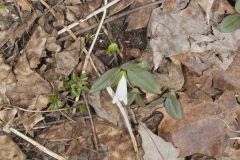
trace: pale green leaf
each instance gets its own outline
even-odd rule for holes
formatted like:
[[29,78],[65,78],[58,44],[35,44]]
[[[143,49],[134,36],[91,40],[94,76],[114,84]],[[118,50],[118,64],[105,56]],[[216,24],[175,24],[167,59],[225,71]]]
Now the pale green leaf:
[[5,7],[6,6],[2,3],[0,3],[0,9],[4,9]]
[[136,94],[135,100],[136,104],[140,106],[141,107],[145,107],[146,106],[142,99],[142,97],[138,94]]
[[166,96],[165,102],[164,105],[165,103],[165,108],[168,114],[173,118],[177,120],[179,120],[183,118],[183,113],[181,104],[177,98],[175,92],[173,91],[169,91],[171,92],[166,93],[165,97]]
[[120,51],[119,50],[119,48],[117,44],[116,43],[112,43],[108,46],[107,51],[107,53],[110,54],[114,52]]
[[109,70],[102,75],[92,86],[89,92],[92,93],[99,91],[108,87],[112,85],[115,81],[118,76],[119,78],[120,73],[120,69],[118,68],[113,68]]
[[224,18],[222,22],[218,25],[218,28],[220,32],[231,32],[235,31],[235,30],[240,28],[240,14],[232,14],[234,15],[229,15]]
[[131,68],[127,69],[127,75],[128,79],[132,85],[134,85],[142,89],[151,93],[158,94],[160,91],[160,87],[159,85],[152,74],[149,72],[143,69],[140,69]]
[[240,12],[240,0],[237,0],[235,4],[235,9],[239,14]]

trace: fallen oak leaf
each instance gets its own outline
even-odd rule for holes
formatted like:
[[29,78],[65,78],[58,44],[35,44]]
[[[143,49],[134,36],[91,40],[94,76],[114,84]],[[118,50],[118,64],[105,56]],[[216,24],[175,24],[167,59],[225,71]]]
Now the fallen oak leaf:
[[159,127],[159,135],[163,137],[167,140],[173,142],[174,145],[180,149],[180,156],[183,157],[191,155],[195,153],[199,153],[208,155],[213,156],[218,159],[219,158],[221,159],[223,155],[223,152],[228,143],[230,143],[230,138],[228,130],[225,128],[225,124],[215,117],[217,116],[220,117],[229,124],[232,128],[236,129],[236,125],[234,124],[236,113],[239,113],[239,105],[236,100],[235,96],[233,92],[226,91],[219,99],[214,102],[209,100],[208,101],[200,100],[191,100],[187,95],[183,93],[179,93],[180,99],[184,109],[184,113],[185,119],[178,121],[173,121],[163,109],[158,110],[164,113],[164,118]]

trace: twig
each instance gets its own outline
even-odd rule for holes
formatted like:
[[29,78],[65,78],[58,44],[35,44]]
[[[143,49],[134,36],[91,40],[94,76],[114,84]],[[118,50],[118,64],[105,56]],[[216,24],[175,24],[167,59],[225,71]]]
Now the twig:
[[229,130],[233,132],[240,133],[240,131],[239,131],[232,129],[226,121],[220,118],[216,117],[214,117],[214,118],[219,120],[225,124],[228,128]]
[[5,129],[10,131],[11,131],[11,132],[25,140],[33,145],[45,153],[54,158],[58,160],[67,160],[67,158],[61,156],[50,150],[37,142],[23,134],[17,130],[11,127],[9,128]]
[[[99,34],[103,24],[104,20],[106,16],[106,8],[103,12],[103,14],[101,20],[99,24],[99,26],[94,37],[93,42],[92,42],[87,54],[86,53],[86,57],[83,65],[82,75],[83,74],[87,71],[86,70],[90,56],[94,47]],[[105,0],[105,6],[106,4],[107,0],[106,2]]]
[[233,137],[229,139],[236,140],[240,140],[240,137]]
[[86,106],[89,116],[92,127],[93,137],[94,137],[94,141],[96,148],[97,152],[98,150],[98,143],[97,139],[95,126],[93,120],[92,115],[90,110],[89,105],[86,98],[85,94],[83,94],[83,98],[86,105]]
[[[105,8],[103,12],[103,14],[97,30],[92,43],[89,49],[89,51],[87,51],[87,52],[84,63],[82,71],[82,74],[86,73],[86,69],[88,64],[89,59],[91,58],[91,54],[97,39],[103,24],[104,20],[106,16],[106,9],[108,8]],[[94,141],[96,149],[98,150],[98,146],[96,133],[94,124],[90,110],[86,99],[85,93],[83,93],[83,97],[86,104],[90,119],[91,124],[94,137]],[[106,7],[107,3],[107,0],[104,0],[104,4]],[[76,97],[75,101],[78,101],[79,100],[79,96],[77,97]]]
[[[117,104],[117,106],[119,109],[123,117],[127,128],[132,141],[133,146],[134,150],[134,151],[138,153],[137,141],[136,140],[131,127],[128,117],[124,109],[124,108],[120,102],[119,101],[115,104]],[[112,88],[111,87],[107,87],[107,90],[112,99],[114,98],[114,92]]]
[[[118,14],[114,16],[109,17],[105,19],[103,24],[105,24],[120,18],[128,15],[135,12],[140,10],[143,9],[156,5],[157,5],[163,2],[163,0],[161,0],[148,4],[147,5],[135,8],[120,14]],[[77,35],[77,36],[86,32],[99,26],[98,25],[97,23],[95,24],[94,24],[84,29],[76,31],[74,34]],[[61,42],[66,40],[71,37],[69,36],[69,34],[68,36],[63,37],[58,40]]]
[[[71,29],[76,26],[80,24],[79,23],[83,22],[87,20],[95,15],[96,15],[102,12],[106,11],[106,9],[110,7],[120,1],[121,0],[113,0],[113,1],[107,4],[106,4],[102,7],[96,10],[90,14],[85,18],[84,19],[80,19],[80,20],[69,25],[68,28]],[[62,29],[59,31],[58,30],[58,35],[59,35],[65,32],[67,30],[64,28]]]

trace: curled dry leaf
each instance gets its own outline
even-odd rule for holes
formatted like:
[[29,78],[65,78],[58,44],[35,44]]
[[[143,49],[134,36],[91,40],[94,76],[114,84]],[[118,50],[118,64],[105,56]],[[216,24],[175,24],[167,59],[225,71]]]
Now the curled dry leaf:
[[88,95],[88,100],[89,104],[93,107],[97,115],[105,120],[106,120],[115,125],[123,124],[122,123],[121,116],[117,107],[112,103],[112,99],[104,89],[103,91],[101,91],[94,93]]
[[15,143],[12,139],[5,135],[1,136],[0,137],[0,159],[3,160],[25,160],[26,158],[25,154],[21,151],[21,150]]
[[40,62],[40,57],[41,59],[44,55],[45,46],[47,41],[48,35],[40,26],[38,26],[32,35],[26,46],[25,50],[29,64],[31,68],[37,68]]
[[240,113],[239,106],[236,100],[235,96],[233,92],[225,91],[219,99],[214,102],[211,100],[196,100],[191,99],[184,93],[179,93],[181,103],[183,107],[184,115],[184,119],[180,121],[174,121],[167,115],[165,111],[161,109],[164,114],[164,118],[160,125],[159,130],[159,134],[168,141],[172,141],[174,145],[180,149],[180,156],[183,157],[191,155],[195,153],[200,153],[216,157],[214,158],[220,159],[222,158],[224,149],[231,141],[229,138],[235,134],[229,131],[226,127],[222,120],[229,124],[232,129],[236,129],[236,125],[235,118]]
[[206,22],[206,18],[201,8],[196,1],[191,1],[186,7],[178,12],[175,12],[171,10],[166,12],[163,11],[159,8],[154,10],[151,17],[149,24],[148,33],[150,40],[150,47],[153,52],[153,58],[154,68],[157,69],[161,63],[164,57],[170,57],[174,55],[191,52],[204,52],[210,50],[214,51],[216,55],[218,54],[222,57],[226,58],[224,64],[219,63],[225,71],[231,63],[233,59],[234,55],[234,51],[236,51],[239,45],[240,31],[238,30],[232,33],[221,33],[217,30],[215,26],[208,25]]
[[183,160],[183,158],[178,158],[179,154],[179,149],[175,148],[171,143],[165,141],[165,140],[151,132],[143,123],[140,123],[140,125],[138,131],[141,137],[142,141],[142,146],[145,154],[143,155],[144,160],[166,160],[164,159],[171,160]]
[[57,72],[55,73],[61,74],[67,76],[70,74],[77,65],[78,64],[81,50],[84,44],[82,40],[81,39],[76,41],[68,47],[63,51],[55,54],[55,59],[57,66],[55,71]]

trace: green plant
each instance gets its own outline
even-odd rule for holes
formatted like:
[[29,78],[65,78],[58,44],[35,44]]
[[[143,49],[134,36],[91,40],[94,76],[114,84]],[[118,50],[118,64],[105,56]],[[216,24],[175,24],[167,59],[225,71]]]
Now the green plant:
[[119,50],[118,44],[117,44],[113,42],[111,42],[107,49],[107,54],[111,54],[115,52],[118,52]]
[[237,12],[238,13],[226,16],[218,26],[218,30],[221,32],[231,32],[235,31],[235,30],[240,28],[240,0],[237,0],[235,4],[235,9]]
[[56,110],[64,107],[64,103],[62,103],[58,96],[59,95],[53,95],[51,96],[50,97],[50,103],[48,109],[49,110]]
[[77,97],[81,95],[81,93],[86,92],[89,90],[88,85],[88,78],[86,74],[82,74],[81,76],[77,76],[77,75],[73,73],[70,78],[65,78],[63,85],[64,86],[64,90],[69,90],[71,93],[71,98],[73,98]]
[[4,9],[5,7],[6,6],[2,3],[0,3],[0,9]]
[[136,64],[134,63],[126,63],[119,67],[113,68],[104,73],[92,86],[90,90],[91,93],[99,91],[108,87],[116,84],[123,76],[127,78],[126,79],[132,86],[136,86],[151,93],[158,94],[160,91],[160,87],[152,74],[145,68],[141,66],[141,63]]

